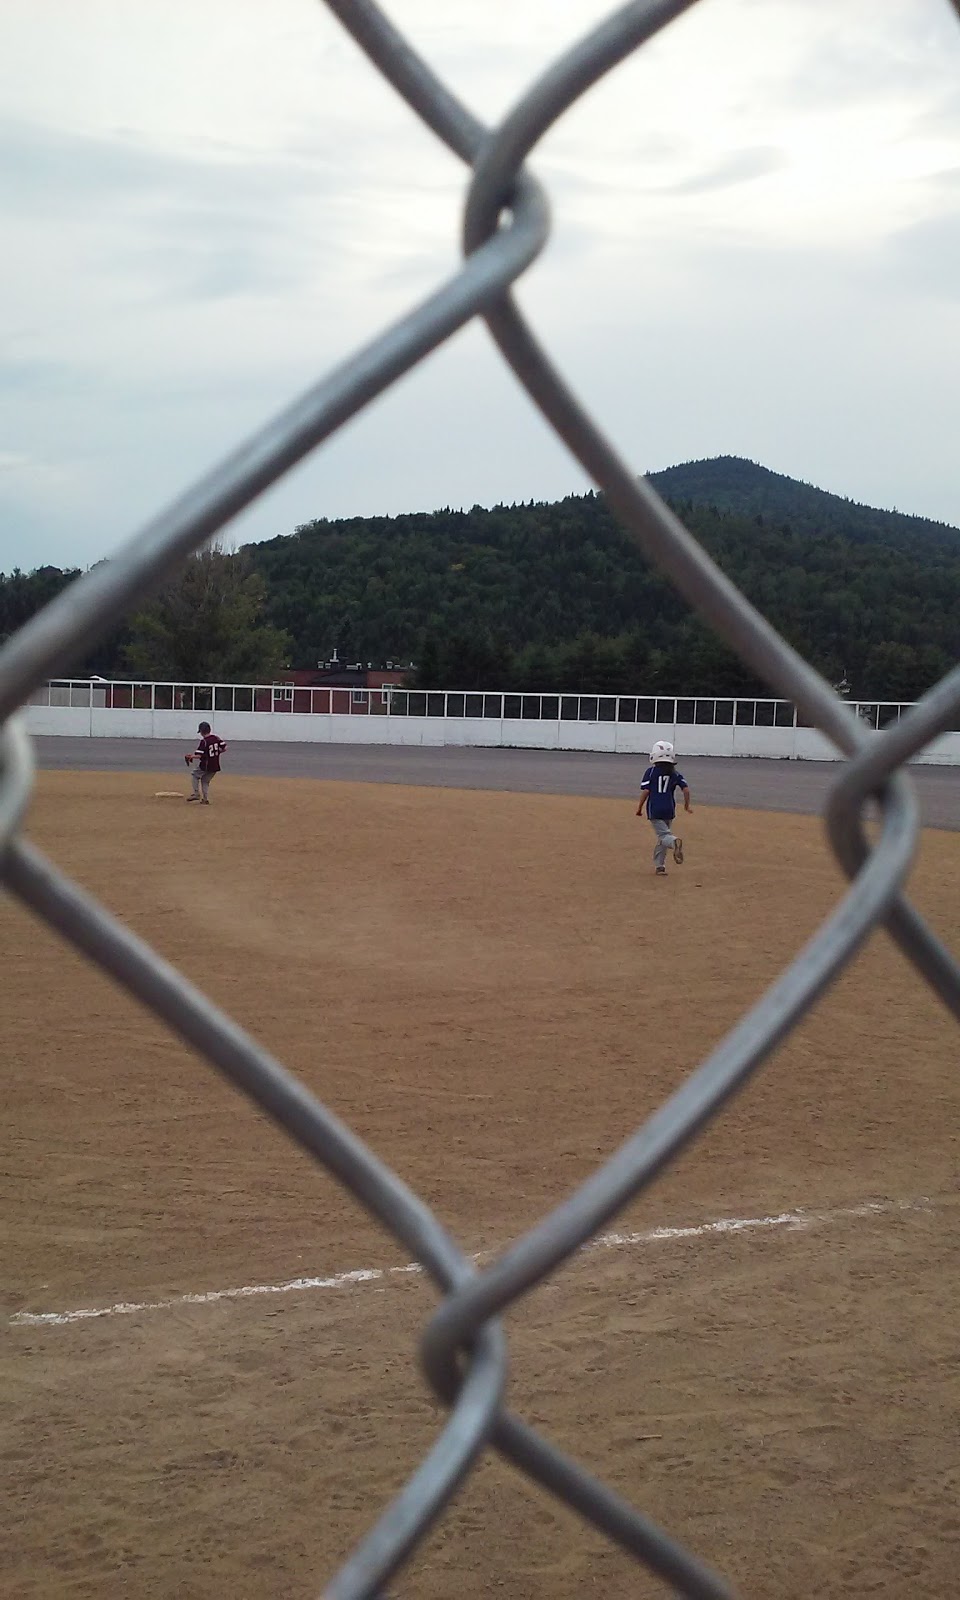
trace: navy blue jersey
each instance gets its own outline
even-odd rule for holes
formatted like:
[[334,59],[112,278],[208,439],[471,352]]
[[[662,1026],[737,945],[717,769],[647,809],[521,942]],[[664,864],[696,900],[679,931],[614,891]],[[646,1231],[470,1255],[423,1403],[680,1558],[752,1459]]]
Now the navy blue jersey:
[[672,764],[660,763],[646,769],[641,782],[641,791],[648,795],[647,812],[649,817],[669,821],[674,819],[676,812],[675,790],[687,788],[686,782],[682,775]]

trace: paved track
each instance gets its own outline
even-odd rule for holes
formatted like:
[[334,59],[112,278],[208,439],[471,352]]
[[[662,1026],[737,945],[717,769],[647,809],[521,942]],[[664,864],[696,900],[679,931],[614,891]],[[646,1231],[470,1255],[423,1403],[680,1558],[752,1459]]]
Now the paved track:
[[[644,764],[642,758],[615,754],[448,747],[432,748],[233,741],[228,754],[228,770],[238,774],[288,777],[623,798],[635,795]],[[697,801],[722,806],[805,813],[819,813],[836,767],[831,763],[781,761],[741,758],[689,758],[681,763]],[[184,776],[181,740],[48,737],[35,740],[41,768],[99,771],[129,770]],[[925,825],[960,830],[960,770],[928,766],[911,768],[919,792]]]

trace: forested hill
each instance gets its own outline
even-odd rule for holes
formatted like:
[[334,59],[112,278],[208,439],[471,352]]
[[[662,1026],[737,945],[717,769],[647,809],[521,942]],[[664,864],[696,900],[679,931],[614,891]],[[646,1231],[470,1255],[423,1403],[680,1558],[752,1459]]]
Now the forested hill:
[[700,461],[693,461],[647,475],[660,494],[672,504],[706,505],[741,515],[758,516],[788,525],[795,530],[821,534],[834,531],[849,539],[883,543],[910,550],[933,543],[960,550],[960,530],[942,523],[894,511],[881,510],[866,506],[775,472],[744,458],[726,456]]
[[[292,635],[296,665],[311,665],[337,646],[343,659],[418,661],[421,683],[465,687],[635,689],[641,684],[689,693],[749,692],[756,682],[714,639],[626,536],[597,494],[559,502],[306,524],[294,534],[248,548],[247,554],[267,582],[267,619]],[[724,569],[782,631],[835,682],[845,673],[854,693],[866,698],[915,698],[960,656],[960,531],[920,519],[862,507],[734,457],[673,468],[653,480]]]
[[[336,649],[342,661],[416,662],[416,682],[425,687],[719,694],[765,692],[763,687],[702,625],[616,522],[600,494],[587,494],[552,503],[307,523],[295,532],[186,569],[156,605],[126,620],[73,670],[180,681],[269,681],[285,666],[312,668]],[[960,532],[939,523],[858,505],[739,459],[726,457],[673,467],[652,480],[719,564],[781,631],[835,684],[845,675],[854,696],[863,699],[914,699],[960,659]],[[49,567],[0,578],[0,641],[76,574]]]

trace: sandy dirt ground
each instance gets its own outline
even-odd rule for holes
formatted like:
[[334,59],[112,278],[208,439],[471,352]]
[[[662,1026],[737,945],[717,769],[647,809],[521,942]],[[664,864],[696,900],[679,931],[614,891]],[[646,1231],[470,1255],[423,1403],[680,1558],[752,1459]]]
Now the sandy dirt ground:
[[[649,828],[620,800],[223,775],[209,810],[152,797],[170,776],[44,772],[30,817],[30,835],[278,1054],[435,1206],[469,1251],[495,1251],[567,1192],[662,1100],[771,978],[837,897],[842,885],[814,818],[699,807],[686,827],[686,864],[655,880]],[[439,1418],[412,1357],[433,1297],[397,1245],[215,1074],[11,901],[0,901],[4,959],[0,1375],[3,1593],[9,1597],[313,1597],[434,1436]],[[960,1240],[960,1100],[955,1027],[881,934],[771,1064],[669,1174],[616,1220],[617,1238],[584,1253],[510,1316],[511,1404],[732,1577],[743,1596],[943,1596],[955,1592],[960,1536],[956,1248]],[[391,1592],[405,1596],[655,1596],[664,1590],[503,1464],[486,1462]],[[911,891],[946,940],[960,943],[960,837],[925,833]],[[332,1287],[190,1302],[181,1297],[362,1269],[383,1275]],[[146,1309],[37,1325],[22,1316],[123,1304]],[[753,1227],[714,1229],[717,1219],[753,1219]]]
[[[317,777],[329,781],[367,782],[628,799],[636,790],[646,763],[643,756],[577,751],[526,750],[494,747],[399,746],[243,740],[230,740],[230,771],[245,776]],[[743,758],[686,757],[681,753],[682,770],[699,798],[714,806],[820,814],[839,769],[834,763]],[[49,736],[34,740],[39,766],[52,770],[176,771],[180,764],[182,740]],[[960,830],[960,772],[946,765],[912,764],[909,771],[917,793],[924,826]]]

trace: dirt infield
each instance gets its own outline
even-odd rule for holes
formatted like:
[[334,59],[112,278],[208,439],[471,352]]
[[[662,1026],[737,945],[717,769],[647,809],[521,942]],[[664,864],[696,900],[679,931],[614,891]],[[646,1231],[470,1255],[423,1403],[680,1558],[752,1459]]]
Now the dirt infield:
[[[652,877],[649,828],[615,799],[223,776],[208,810],[152,798],[166,776],[46,772],[31,813],[31,835],[298,1072],[433,1204],[469,1251],[496,1250],[589,1172],[693,1066],[829,909],[842,887],[813,818],[698,807],[687,829],[687,862],[664,881]],[[8,1068],[2,1163],[4,1595],[26,1597],[312,1596],[432,1437],[438,1421],[411,1354],[433,1297],[396,1248],[330,1181],[169,1035],[9,901],[0,901],[5,993],[0,1044]],[[882,935],[760,1077],[654,1190],[616,1220],[616,1236],[582,1256],[511,1316],[511,1403],[757,1596],[942,1596],[954,1591],[960,1527],[956,1339],[960,1097],[954,1027]],[[485,1465],[394,1589],[397,1595],[547,1597],[664,1592],[567,1514],[495,1462]],[[960,941],[960,837],[924,834],[912,893],[949,943]],[[142,1309],[48,1324],[22,1317],[123,1305]],[[327,1285],[212,1299],[213,1291],[278,1287],[306,1277]]]
[[[331,781],[393,783],[495,791],[628,798],[635,793],[646,762],[643,757],[607,753],[447,746],[433,747],[307,743],[237,740],[230,743],[229,770],[246,776],[315,777]],[[832,762],[682,756],[683,770],[700,798],[713,806],[819,814],[838,769]],[[184,741],[161,739],[46,737],[34,741],[40,766],[52,770],[178,771]],[[917,789],[923,822],[928,827],[960,830],[960,773],[953,767],[914,764],[909,771]]]

